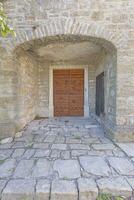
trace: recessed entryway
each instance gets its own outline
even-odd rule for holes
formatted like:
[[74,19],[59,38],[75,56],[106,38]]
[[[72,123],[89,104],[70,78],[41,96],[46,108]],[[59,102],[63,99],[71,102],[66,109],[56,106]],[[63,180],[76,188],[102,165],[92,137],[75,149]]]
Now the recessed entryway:
[[84,116],[84,69],[55,69],[53,72],[53,91],[54,109],[54,116]]
[[[110,119],[110,123],[115,123],[116,111],[116,52],[113,45],[107,41],[103,41],[103,39],[87,37],[80,37],[72,35],[70,36],[65,35],[61,36],[57,36],[45,38],[42,41],[38,40],[31,44],[28,41],[26,49],[18,47],[15,52],[18,59],[18,63],[23,66],[19,69],[19,80],[22,80],[19,89],[18,99],[21,103],[17,102],[19,112],[17,118],[20,119],[17,126],[23,127],[28,122],[36,117],[79,117],[77,116],[86,117],[92,116],[104,124],[108,123],[106,119]],[[105,76],[101,76],[101,81],[99,75],[104,72]],[[23,91],[25,87],[26,91]]]

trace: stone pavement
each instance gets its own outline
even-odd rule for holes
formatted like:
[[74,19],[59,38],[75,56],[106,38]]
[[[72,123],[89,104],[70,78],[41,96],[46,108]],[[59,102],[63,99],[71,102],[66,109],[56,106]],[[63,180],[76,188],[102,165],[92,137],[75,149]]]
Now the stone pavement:
[[91,200],[96,199],[99,193],[109,193],[116,196],[122,196],[126,198],[129,198],[133,196],[134,188],[134,144],[124,144],[120,143],[115,144],[105,137],[101,127],[93,120],[89,118],[55,118],[51,119],[42,119],[31,122],[21,133],[17,133],[13,141],[9,140],[10,143],[0,144],[0,192],[2,200]]

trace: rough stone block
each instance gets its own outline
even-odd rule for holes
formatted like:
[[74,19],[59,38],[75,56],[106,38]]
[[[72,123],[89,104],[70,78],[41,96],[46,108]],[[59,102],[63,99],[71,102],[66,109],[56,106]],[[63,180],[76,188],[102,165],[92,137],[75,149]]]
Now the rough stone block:
[[13,180],[9,181],[7,185],[3,191],[2,196],[2,200],[24,200],[22,199],[26,200],[33,199],[34,195],[34,193],[35,181],[33,180]]
[[40,180],[37,182],[36,189],[36,198],[35,196],[36,200],[49,200],[50,194],[50,182],[46,179],[42,179],[44,180]]
[[27,149],[22,157],[24,159],[29,159],[34,155],[35,151],[35,149]]
[[77,149],[80,150],[80,149],[83,150],[90,150],[90,149],[89,145],[83,144],[71,144],[69,145],[70,149],[77,150]]
[[7,180],[0,180],[0,193],[1,193],[5,186],[7,182]]
[[111,157],[109,158],[108,159],[108,160],[110,164],[119,174],[124,175],[134,175],[134,165],[130,162],[132,161],[130,161],[126,158]]
[[34,164],[34,160],[21,160],[17,166],[14,173],[14,178],[27,178],[31,176],[32,171]]
[[128,183],[130,184],[134,191],[134,178],[127,178]]
[[11,137],[3,139],[0,141],[0,145],[1,144],[11,143],[13,140],[13,138]]
[[4,160],[10,157],[13,151],[14,150],[8,149],[2,149],[4,150],[0,150],[0,160]]
[[81,176],[80,173],[80,167],[78,161],[74,160],[56,160],[54,163],[54,167],[53,165],[54,170],[58,172],[60,178],[65,179],[72,179],[79,178]]
[[98,180],[97,179],[97,183],[101,193],[105,193],[110,194],[114,196],[118,196],[131,197],[132,193],[132,189],[125,179],[122,177],[115,177],[113,178],[102,178]]
[[51,196],[51,200],[77,200],[78,198],[78,192],[76,187],[75,182],[71,181],[61,180],[56,180],[58,181],[53,181],[52,185]]
[[22,157],[23,153],[24,155],[25,149],[15,149],[13,155],[12,153],[12,158],[17,158]]
[[128,156],[133,157],[134,157],[134,143],[117,143],[117,144]]
[[34,155],[35,159],[36,158],[46,157],[49,156],[50,152],[50,150],[48,149],[39,149],[38,151],[37,149]]
[[90,174],[94,175],[103,176],[108,176],[112,173],[111,172],[109,167],[103,158],[95,156],[85,156],[78,158],[80,159],[80,163],[83,169]]
[[11,176],[14,170],[16,165],[16,161],[13,159],[9,159],[4,161],[0,164],[0,178],[4,178],[9,177]]
[[33,148],[42,149],[48,149],[49,148],[49,144],[45,143],[35,143],[33,146]]
[[51,148],[53,149],[62,150],[66,150],[67,149],[67,145],[65,144],[53,144]]
[[93,144],[92,147],[96,150],[112,150],[116,147],[111,143],[107,143],[109,144]]
[[51,161],[49,161],[46,159],[39,159],[35,165],[33,170],[32,177],[37,177],[35,178],[44,177],[48,177],[48,176],[52,175],[53,171],[52,170],[52,165]]
[[96,200],[96,199],[98,195],[98,189],[96,184],[94,180],[93,179],[81,178],[79,179],[78,180],[79,197],[79,200],[90,200],[88,199],[92,200]]

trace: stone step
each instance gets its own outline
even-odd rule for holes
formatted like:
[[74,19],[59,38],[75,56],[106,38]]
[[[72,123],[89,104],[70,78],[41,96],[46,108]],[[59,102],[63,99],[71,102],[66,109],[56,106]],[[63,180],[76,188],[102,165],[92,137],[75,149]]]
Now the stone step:
[[121,177],[117,177],[113,178],[101,178],[96,181],[90,178],[80,178],[76,180],[53,180],[52,183],[49,180],[45,179],[36,180],[30,179],[21,179],[11,180],[7,183],[5,182],[8,182],[4,180],[0,180],[0,184],[1,200],[55,200],[95,200],[98,196],[100,194],[110,194],[113,196],[124,197],[125,199],[128,198],[132,197],[132,186],[134,186],[134,182],[133,179],[127,181],[125,178]]

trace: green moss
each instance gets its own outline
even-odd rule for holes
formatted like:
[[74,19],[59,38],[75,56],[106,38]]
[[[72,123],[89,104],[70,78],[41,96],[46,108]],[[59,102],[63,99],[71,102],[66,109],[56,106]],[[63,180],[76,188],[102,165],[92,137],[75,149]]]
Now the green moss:
[[20,200],[29,200],[27,199],[29,198],[25,197]]
[[69,178],[65,176],[65,177],[62,178],[65,180],[67,180]]
[[81,137],[79,136],[75,136],[74,139],[81,139]]
[[124,198],[120,197],[115,197],[115,200],[124,200]]
[[0,165],[4,163],[6,161],[4,160],[0,160]]
[[111,200],[112,198],[113,197],[109,194],[100,194],[97,198],[97,200]]
[[33,142],[26,144],[26,146],[25,146],[27,149],[31,149],[33,146]]
[[97,198],[97,200],[124,200],[124,198],[119,196],[115,196],[117,197],[110,195],[112,194],[105,194],[104,193],[100,194]]

